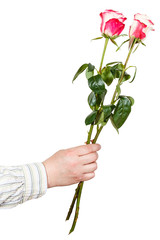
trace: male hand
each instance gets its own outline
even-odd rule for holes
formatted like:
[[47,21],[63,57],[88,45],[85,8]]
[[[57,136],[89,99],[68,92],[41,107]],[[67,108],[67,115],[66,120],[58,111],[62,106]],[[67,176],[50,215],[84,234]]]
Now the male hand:
[[89,145],[84,145],[71,148],[63,150],[60,150],[43,162],[44,165],[46,170],[48,183],[48,188],[54,187],[57,186],[64,186],[73,184],[77,183],[81,181],[86,181],[92,179],[95,175],[95,170],[97,169],[97,165],[96,160],[98,159],[98,155],[97,151],[99,151],[101,147],[99,144],[87,144]]

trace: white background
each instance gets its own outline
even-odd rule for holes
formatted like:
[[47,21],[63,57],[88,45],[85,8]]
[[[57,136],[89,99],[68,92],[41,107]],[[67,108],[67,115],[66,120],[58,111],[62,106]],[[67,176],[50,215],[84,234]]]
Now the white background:
[[[145,42],[147,47],[142,46],[132,55],[129,64],[137,66],[138,70],[136,78],[132,84],[126,83],[122,89],[122,93],[134,97],[135,101],[132,112],[125,125],[120,130],[119,136],[111,125],[106,126],[100,136],[98,142],[103,146],[99,153],[98,168],[94,179],[85,183],[82,195],[80,214],[75,232],[68,236],[68,232],[72,222],[64,222],[76,186],[49,189],[44,197],[29,201],[10,210],[2,210],[0,214],[0,232],[3,239],[13,239],[22,240],[35,239],[62,240],[66,239],[73,240],[87,239],[128,240],[160,240],[160,164],[159,149],[160,119],[159,108],[160,104],[159,95],[160,90],[159,65],[159,53],[160,25],[159,8],[157,0],[142,2],[138,0],[132,1],[110,1],[102,0],[96,1],[86,0],[76,1],[70,0],[66,1],[32,0],[2,0],[0,4],[0,165],[16,165],[40,161],[44,160],[60,149],[85,144],[88,129],[84,123],[84,119],[90,112],[87,102],[87,98],[90,91],[83,75],[72,85],[72,77],[81,64],[90,62],[98,67],[100,62],[104,40],[90,41],[92,38],[100,36],[100,21],[99,13],[107,9],[112,9],[122,12],[128,19],[123,33],[128,33],[129,26],[132,22],[133,16],[137,12],[147,14],[155,24],[156,32],[150,32]],[[124,61],[127,53],[127,44],[119,52],[115,54],[116,47],[109,44],[105,59],[106,63],[113,60]],[[108,104],[112,95],[108,94]],[[123,40],[119,38],[118,43]]]

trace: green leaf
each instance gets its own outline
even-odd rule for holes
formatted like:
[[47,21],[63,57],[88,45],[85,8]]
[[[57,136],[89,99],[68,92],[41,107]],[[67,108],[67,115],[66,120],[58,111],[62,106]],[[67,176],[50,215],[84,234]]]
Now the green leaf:
[[88,98],[88,103],[91,109],[94,110],[98,110],[98,109],[100,105],[104,100],[105,96],[107,92],[107,90],[105,91],[101,94],[97,94],[92,91],[89,95]]
[[132,83],[133,82],[136,76],[137,71],[137,67],[136,66],[132,66],[136,68],[135,69],[134,75],[131,81],[129,82]]
[[86,117],[85,122],[86,125],[92,124],[95,120],[96,119],[97,111],[94,111]]
[[113,114],[111,114],[110,118],[112,125],[116,130],[119,135],[119,131],[113,120]]
[[102,110],[103,108],[104,116],[104,121],[106,121],[110,116],[112,112],[115,107],[114,105],[103,105]]
[[85,72],[86,76],[87,80],[88,79],[92,77],[94,75],[94,71],[88,71],[88,67],[86,70],[86,74]]
[[112,65],[116,63],[118,63],[122,64],[122,62],[116,61],[115,62],[111,62],[105,65],[107,66]]
[[88,79],[94,75],[94,72],[95,66],[90,63],[89,62],[88,67],[86,70],[86,78]]
[[103,123],[104,121],[104,112],[102,111],[99,115],[97,119],[96,120],[95,124],[97,124],[98,125]]
[[125,71],[124,75],[123,80],[122,82],[126,81],[132,77],[127,73]]
[[91,109],[94,110],[96,106],[97,102],[96,94],[93,92],[91,92],[88,97],[88,103]]
[[131,106],[135,105],[134,104],[134,100],[131,96],[127,96],[127,97],[131,102]]
[[132,103],[131,103],[130,99],[126,98],[128,97],[120,96],[112,117],[112,119],[115,125],[118,129],[122,126],[128,117],[131,111],[131,107]]
[[137,71],[137,67],[135,66],[130,66],[124,70],[128,70],[130,68],[135,68],[134,76],[133,77],[131,81],[129,82],[132,83],[133,82],[136,76]]
[[95,67],[95,66],[90,63],[88,65],[88,69],[89,73],[90,71],[94,71]]
[[115,79],[116,78],[120,78],[122,72],[124,68],[124,66],[120,61],[119,63],[114,65],[114,66],[111,67],[111,71]]
[[112,65],[116,63],[123,63],[121,62],[109,62],[111,63],[107,63],[106,66]]
[[88,84],[91,90],[96,93],[100,94],[104,92],[105,91],[106,91],[104,82],[100,74],[93,76],[92,77],[88,79]]
[[101,75],[103,80],[104,80],[105,83],[109,86],[113,81],[114,77],[111,71],[111,67],[109,66],[108,66],[103,69],[102,70],[102,75]]
[[72,79],[72,83],[84,70],[88,67],[88,64],[83,64],[78,70],[74,76],[73,81]]

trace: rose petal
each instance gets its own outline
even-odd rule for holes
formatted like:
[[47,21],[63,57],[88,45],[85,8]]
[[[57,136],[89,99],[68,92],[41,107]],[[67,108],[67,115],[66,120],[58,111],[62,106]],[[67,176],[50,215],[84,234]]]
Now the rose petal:
[[116,11],[110,10],[105,10],[105,11],[100,13],[100,16],[102,20],[100,28],[101,32],[104,33],[104,30],[106,23],[107,22],[112,19],[117,19],[121,22],[123,23],[126,19],[123,15],[123,14]]
[[144,14],[140,14],[138,13],[134,15],[134,19],[137,20],[138,20],[143,23],[147,25],[148,26],[154,25],[154,23],[150,20],[148,16]]
[[134,20],[132,26],[130,27],[129,34],[130,37],[133,36],[136,38],[138,38],[142,40],[143,39],[147,36],[146,35],[144,31],[145,27],[146,29],[147,27],[148,26],[138,20]]
[[104,32],[106,35],[110,36],[119,35],[123,30],[125,25],[120,21],[118,19],[112,18],[114,19],[111,19],[107,22],[105,23]]

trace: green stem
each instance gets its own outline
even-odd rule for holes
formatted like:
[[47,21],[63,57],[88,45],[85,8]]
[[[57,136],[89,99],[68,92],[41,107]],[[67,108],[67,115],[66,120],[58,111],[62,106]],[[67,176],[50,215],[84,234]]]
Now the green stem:
[[[67,215],[66,220],[70,220],[69,219],[72,213],[76,200],[77,200],[75,214],[71,229],[70,230],[69,234],[74,231],[77,221],[79,213],[79,209],[81,196],[84,182],[80,182],[77,187],[75,191],[75,193]],[[103,63],[106,50],[109,39],[110,38],[106,38],[105,41],[104,47],[101,60],[99,71],[100,74],[101,72],[101,71]],[[88,136],[86,144],[90,144],[91,138],[91,137],[93,130],[94,125],[92,124],[91,124],[89,132],[88,131]],[[103,127],[99,127],[101,128],[97,128],[97,132],[95,137],[92,143],[96,143],[98,137]]]
[[[73,232],[75,228],[77,221],[79,213],[80,202],[81,196],[82,191],[84,182],[83,181],[79,183],[75,191],[75,193],[71,204],[67,215],[66,220],[69,220],[70,217],[74,207],[76,201],[77,199],[75,214],[71,229],[70,230],[69,234]],[[90,144],[91,137],[93,130],[94,125],[92,123],[90,126],[90,129],[88,133],[88,136],[86,144]]]
[[73,232],[75,228],[77,221],[79,213],[79,209],[81,196],[82,191],[84,182],[80,182],[79,185],[78,197],[77,198],[76,209],[74,218],[72,226],[70,230],[69,234]]
[[123,80],[123,79],[126,69],[127,64],[129,59],[132,52],[137,39],[135,38],[133,41],[133,42],[129,50],[129,52],[126,59],[122,73],[117,85],[112,98],[111,103],[112,104],[114,104],[115,99],[117,92],[117,86],[121,86],[120,85]]
[[106,37],[103,51],[100,65],[99,71],[101,74],[101,71],[102,67],[105,54],[107,46],[109,40],[110,39]]
[[92,124],[91,123],[90,129],[88,133],[88,136],[86,144],[90,144],[91,137],[93,130],[94,125]]
[[101,126],[98,130],[97,128],[97,132],[94,138],[92,143],[95,144],[99,136],[99,135],[103,128],[103,126]]
[[79,188],[79,184],[75,190],[75,195],[74,196],[71,204],[67,215],[66,220],[70,220],[69,219],[73,210],[74,205],[78,196]]
[[[129,50],[129,52],[126,59],[124,66],[124,69],[123,70],[120,78],[117,85],[120,85],[123,79],[127,64],[131,54],[135,45],[137,39],[135,38],[133,41],[133,42]],[[103,126],[99,127],[101,128],[97,128],[97,131],[92,143],[96,143],[97,140],[103,128]],[[114,103],[117,91],[115,88],[115,90],[111,101],[111,105],[112,104]]]

